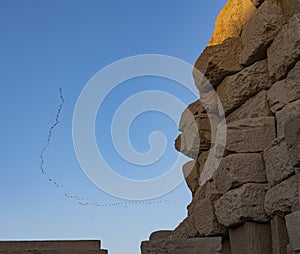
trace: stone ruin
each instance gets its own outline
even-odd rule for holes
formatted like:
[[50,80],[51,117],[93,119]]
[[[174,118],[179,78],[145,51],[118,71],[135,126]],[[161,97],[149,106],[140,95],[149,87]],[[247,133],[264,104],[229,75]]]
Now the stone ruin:
[[79,241],[0,241],[0,254],[60,254],[108,254],[107,250],[100,249],[102,243],[98,240],[81,240]]
[[[199,90],[201,99],[191,104],[183,113],[179,128],[181,132],[175,143],[176,149],[193,159],[183,166],[183,172],[193,197],[191,204],[187,208],[189,216],[173,231],[160,231],[152,233],[149,240],[141,243],[142,254],[287,254],[300,253],[300,92],[300,0],[229,0],[217,19],[215,30],[209,45],[195,62],[195,70],[199,70],[215,89],[223,107],[227,128],[226,142],[220,164],[206,182],[201,181],[205,169],[204,165],[213,147],[217,130],[210,125],[211,115],[216,113],[216,118],[220,118],[220,113],[209,109],[209,92],[205,88],[205,82],[194,73],[195,83]],[[193,122],[197,123],[199,133],[194,134]],[[193,114],[193,119],[187,117],[188,112]],[[201,142],[194,139],[198,134]]]

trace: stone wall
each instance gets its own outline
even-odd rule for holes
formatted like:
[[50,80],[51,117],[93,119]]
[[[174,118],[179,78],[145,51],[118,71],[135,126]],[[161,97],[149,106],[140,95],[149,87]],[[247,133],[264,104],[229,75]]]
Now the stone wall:
[[[208,254],[215,253],[238,254],[285,254],[300,253],[300,97],[300,0],[247,0],[229,0],[217,19],[215,31],[209,45],[195,62],[195,70],[201,71],[215,89],[222,104],[227,124],[226,146],[219,165],[208,181],[202,182],[201,178],[212,165],[204,166],[215,143],[216,128],[210,125],[211,114],[215,114],[216,118],[220,118],[220,111],[216,112],[210,111],[210,98],[203,79],[194,73],[195,82],[202,99],[191,104],[183,114],[179,128],[182,133],[175,142],[175,148],[190,157],[192,161],[183,166],[183,172],[193,196],[192,202],[188,207],[188,216],[175,230],[164,234],[156,233],[156,237],[142,243],[141,248],[143,254],[158,254],[162,253],[183,254]],[[200,141],[194,140],[195,130],[200,135]],[[187,117],[187,111],[194,115],[193,121]],[[196,122],[198,130],[192,125]]]
[[98,240],[82,240],[80,241],[0,241],[0,254],[25,254],[23,253],[32,254],[108,254],[107,250],[100,250],[101,242]]

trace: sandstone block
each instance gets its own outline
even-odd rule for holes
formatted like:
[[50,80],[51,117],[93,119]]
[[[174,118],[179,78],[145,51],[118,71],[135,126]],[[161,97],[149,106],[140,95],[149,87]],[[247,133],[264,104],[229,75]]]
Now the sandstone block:
[[274,140],[276,136],[275,129],[275,122],[273,117],[262,117],[260,118],[256,118],[240,120],[232,122],[227,125],[227,133],[226,150],[234,152],[244,153],[251,152],[260,152],[264,150],[267,146],[269,144]]
[[299,27],[300,23],[300,13],[299,13],[292,16],[287,24],[282,27],[281,30],[267,51],[269,67],[270,75],[273,80],[277,81],[284,78],[287,74],[290,69],[294,66],[295,62],[299,59],[300,53],[300,31]]
[[278,7],[277,4],[272,1],[265,1],[260,7],[253,17],[252,17],[245,27],[242,33],[241,37],[243,45],[243,50],[241,54],[240,59],[241,64],[246,65],[250,65],[257,61],[267,58],[267,49],[279,31],[282,26],[285,22],[285,18]]
[[267,182],[262,155],[261,153],[243,153],[239,154],[235,154],[224,157],[222,160],[219,167],[215,173],[213,177],[217,188],[222,194],[233,188],[238,187],[246,183],[265,183]]
[[215,28],[211,39],[209,45],[215,45],[220,44],[226,39],[232,37],[239,37],[245,25],[248,21],[253,16],[256,11],[254,4],[249,0],[229,0],[221,11],[216,20],[215,24]]
[[300,86],[299,82],[300,78],[300,62],[298,62],[295,66],[289,73],[286,79],[278,82],[273,85],[268,92],[267,96],[272,112],[275,112],[281,109],[289,103],[300,99]]
[[210,237],[208,238],[202,238],[180,239],[173,240],[151,241],[146,241],[142,242],[141,247],[141,253],[144,254],[200,254],[198,253],[205,254],[219,254],[222,248],[222,237]]
[[246,68],[240,72],[231,76],[226,77],[218,87],[217,90],[218,95],[224,109],[225,114],[229,114],[243,104],[250,98],[255,95],[260,91],[270,88],[272,83],[268,73],[267,61],[263,60],[256,63]]
[[225,227],[219,223],[217,219],[215,213],[215,209],[214,207],[215,201],[210,197],[202,200],[194,201],[197,202],[189,214],[189,216],[193,219],[195,227],[197,231],[199,236],[211,236],[222,235],[226,234],[227,231]]
[[[213,86],[217,86],[226,76],[233,74],[240,71],[243,67],[239,63],[239,56],[242,50],[242,46],[240,38],[229,38],[219,45],[212,46],[208,46],[203,52],[197,60],[195,64],[195,69],[193,72],[194,79],[197,86],[200,91],[203,91],[203,87],[205,83],[201,74],[203,74],[206,78]],[[198,72],[201,72],[200,76]]]
[[289,214],[285,217],[288,234],[289,240],[289,245],[293,251],[300,251],[300,211],[297,211],[290,214]]
[[229,229],[229,233],[231,248],[231,254],[251,254],[255,253],[260,254],[272,254],[271,239],[270,224],[262,224],[251,222],[246,222],[245,224],[235,229]]
[[277,127],[277,138],[280,139],[284,138],[285,137],[286,129],[285,129],[288,117],[289,118],[294,116],[291,116],[295,113],[300,113],[300,100],[298,100],[287,104],[283,109],[277,112],[276,111]]
[[159,230],[161,231],[157,231],[152,233],[151,234],[149,238],[150,241],[154,241],[166,239],[167,238],[171,235],[172,231],[170,230]]
[[289,213],[298,209],[299,208],[298,187],[298,181],[296,176],[294,175],[277,185],[267,191],[265,198],[265,210],[268,215],[285,215]]
[[186,182],[193,195],[194,197],[194,195],[197,190],[199,186],[199,182],[200,172],[199,165],[197,161],[190,161],[183,165],[183,173],[186,180]]
[[219,222],[227,227],[233,227],[239,225],[248,220],[259,222],[264,222],[268,221],[268,217],[266,215],[264,211],[264,200],[266,189],[266,184],[261,184],[249,183],[251,184],[246,184],[236,189],[231,190],[224,194],[220,199],[215,202],[215,207],[217,218]]
[[264,154],[265,165],[266,169],[266,173],[269,185],[269,187],[272,187],[279,183],[288,178],[295,173],[294,166],[297,162],[300,157],[299,153],[295,152],[284,140],[280,141],[276,141],[265,149]]
[[271,220],[271,226],[272,246],[272,254],[287,254],[287,246],[289,242],[286,228],[285,219],[277,215],[275,215]]
[[272,0],[276,2],[278,2],[277,3],[282,11],[284,15],[286,20],[288,21],[294,14],[300,13],[300,1],[298,0],[282,0],[278,1],[276,0]]
[[186,218],[177,226],[169,237],[171,239],[185,239],[190,238],[197,237],[198,233],[196,227],[195,229],[194,221],[192,217],[189,216]]
[[237,109],[226,117],[227,124],[228,123],[237,120],[239,120],[249,118],[255,118],[267,116],[271,116],[272,115],[269,104],[267,100],[267,92],[268,91],[264,90],[259,92],[248,100],[242,105]]

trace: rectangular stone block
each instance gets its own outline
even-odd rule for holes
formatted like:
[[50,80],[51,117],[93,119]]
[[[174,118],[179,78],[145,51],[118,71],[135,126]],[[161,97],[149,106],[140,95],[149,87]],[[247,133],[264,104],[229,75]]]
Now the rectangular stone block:
[[267,181],[265,171],[263,158],[261,153],[241,153],[237,154],[229,155],[223,158],[218,168],[213,177],[216,187],[220,193],[224,193],[233,188],[239,187],[243,184],[248,183],[266,183]]
[[294,113],[300,113],[300,99],[293,102],[289,103],[281,110],[276,112],[277,126],[277,138],[280,139],[284,138],[285,137],[286,129],[286,123],[288,118]]
[[254,152],[261,152],[276,138],[275,125],[274,117],[261,117],[259,118],[251,118],[247,119],[239,120],[232,122],[227,125],[227,129],[226,150],[233,152],[243,153]]
[[271,232],[269,224],[263,224],[251,222],[245,222],[245,224],[237,228],[233,229],[229,229],[229,233],[231,249],[231,254],[272,254],[271,237]]
[[272,254],[287,254],[287,246],[289,242],[287,233],[285,219],[277,215],[275,215],[271,220],[271,226],[272,246]]
[[227,124],[228,123],[236,120],[240,120],[250,118],[255,118],[268,116],[272,116],[272,113],[271,113],[269,104],[267,100],[267,92],[268,91],[264,90],[252,97],[237,109],[226,117]]
[[292,102],[300,99],[300,86],[299,82],[300,76],[300,62],[298,62],[294,68],[289,72],[287,78],[276,83],[270,88],[267,95],[268,99],[272,112],[274,112],[278,111],[288,104]]
[[208,238],[196,238],[184,239],[168,240],[156,241],[150,242],[152,241],[146,241],[142,242],[141,247],[141,253],[144,254],[201,254],[220,254],[222,247],[222,237],[210,237]]
[[294,252],[299,251],[300,253],[300,211],[297,211],[290,214],[289,214],[285,217],[286,223],[289,239],[289,245]]
[[239,63],[239,57],[242,50],[242,44],[240,38],[236,37],[237,38],[230,38],[226,40],[221,44],[213,46],[209,46],[205,48],[203,52],[197,60],[195,66],[193,73],[194,78],[197,86],[200,92],[203,91],[204,86],[206,82],[203,79],[203,74],[212,86],[216,86],[227,76],[235,73],[239,71],[243,68]]
[[298,180],[296,176],[295,175],[278,184],[272,188],[267,191],[265,198],[265,205],[264,205],[266,213],[269,215],[275,215],[277,214],[283,216],[299,209],[298,186]]
[[283,79],[287,74],[290,69],[294,66],[300,55],[300,31],[299,27],[300,21],[300,13],[299,13],[292,16],[289,20],[287,24],[283,26],[273,42],[267,51],[269,67],[270,75],[273,81],[277,81]]
[[215,206],[215,211],[218,221],[223,225],[227,227],[234,227],[239,225],[249,220],[259,222],[265,222],[269,220],[268,216],[264,213],[264,202],[266,190],[266,184],[261,184],[249,183],[242,186],[236,189],[231,190],[224,194],[221,198],[216,201]]
[[285,140],[280,140],[282,141],[277,141],[273,143],[265,149],[264,153],[264,157],[266,172],[267,177],[269,186],[272,187],[279,183],[288,178],[295,173],[294,166],[298,160],[299,154],[294,152],[291,148],[286,142]]
[[240,60],[241,64],[246,65],[250,65],[257,61],[261,60],[266,58],[267,54],[267,49],[279,31],[282,26],[285,22],[285,19],[280,10],[277,4],[272,1],[265,1],[245,27],[242,33],[241,37],[243,45],[243,50],[241,54]]
[[[231,76],[226,77],[217,88],[217,93],[221,102],[226,115],[227,115],[235,110],[240,106],[245,103],[248,99],[255,95],[262,90],[269,89],[272,84],[271,80],[269,76],[268,68],[268,64],[267,60],[256,62],[256,63],[244,69],[238,73]],[[205,97],[205,94],[201,94],[202,97]]]

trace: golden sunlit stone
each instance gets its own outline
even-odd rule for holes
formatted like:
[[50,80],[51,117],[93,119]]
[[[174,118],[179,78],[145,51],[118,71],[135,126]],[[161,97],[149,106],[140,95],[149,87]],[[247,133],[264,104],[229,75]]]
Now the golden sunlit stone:
[[220,44],[226,39],[230,37],[237,37],[241,35],[242,30],[251,17],[255,14],[256,8],[251,0],[229,0],[224,7],[218,16],[215,23],[215,27],[212,38],[210,39],[209,46]]

